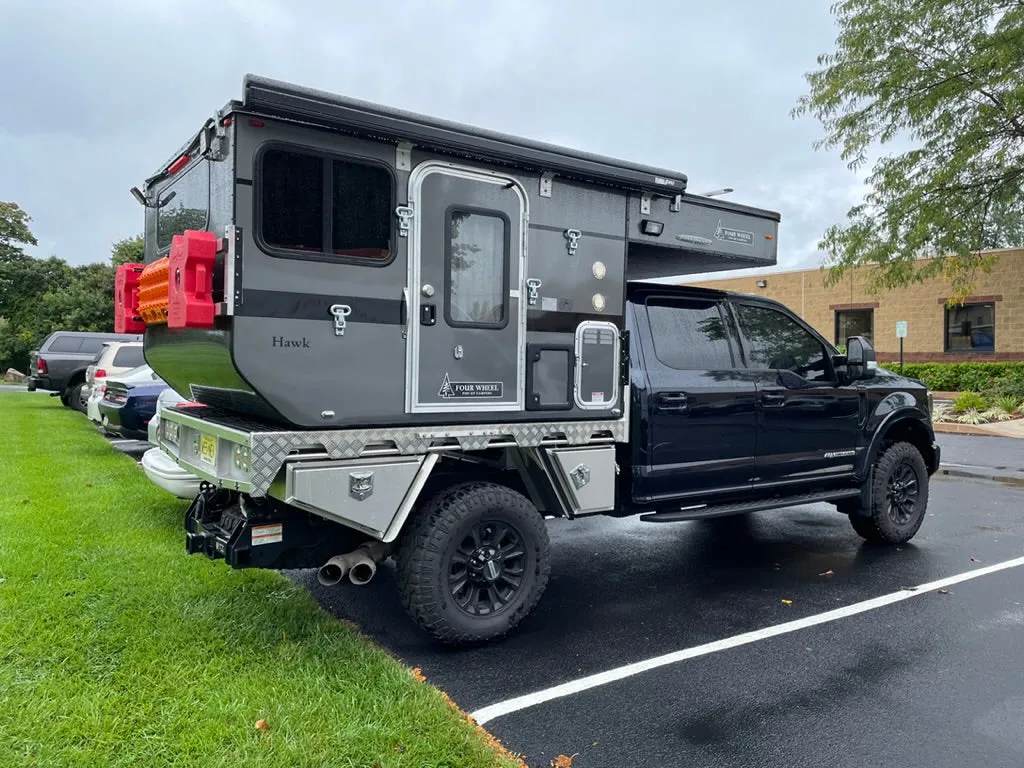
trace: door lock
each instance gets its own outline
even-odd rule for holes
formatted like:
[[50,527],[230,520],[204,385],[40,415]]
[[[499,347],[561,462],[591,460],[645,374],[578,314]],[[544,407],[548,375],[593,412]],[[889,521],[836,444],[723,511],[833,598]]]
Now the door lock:
[[420,308],[420,324],[426,326],[432,326],[436,324],[436,307],[432,304],[422,304]]

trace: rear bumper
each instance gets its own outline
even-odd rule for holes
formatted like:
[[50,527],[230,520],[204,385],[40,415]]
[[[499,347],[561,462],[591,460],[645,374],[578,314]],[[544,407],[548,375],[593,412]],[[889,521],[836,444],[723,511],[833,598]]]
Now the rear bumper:
[[194,500],[199,491],[201,479],[179,467],[162,451],[154,446],[143,455],[141,462],[144,471],[149,480],[157,486],[179,498]]
[[103,401],[99,402],[99,411],[103,428],[109,433],[131,439],[148,440],[147,418],[145,424],[143,420],[146,415],[133,408],[127,407],[131,402],[130,400],[124,404],[118,405]]
[[27,381],[27,386],[29,390],[47,390],[51,391],[55,388],[51,385],[51,380],[49,376],[41,376],[31,375]]

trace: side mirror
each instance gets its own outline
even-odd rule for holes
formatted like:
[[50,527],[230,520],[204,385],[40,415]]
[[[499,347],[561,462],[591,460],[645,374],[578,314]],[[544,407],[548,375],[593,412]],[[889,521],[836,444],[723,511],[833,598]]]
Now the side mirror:
[[847,376],[852,381],[869,379],[875,376],[876,366],[876,357],[871,343],[864,336],[852,336],[847,339],[847,353],[846,358]]

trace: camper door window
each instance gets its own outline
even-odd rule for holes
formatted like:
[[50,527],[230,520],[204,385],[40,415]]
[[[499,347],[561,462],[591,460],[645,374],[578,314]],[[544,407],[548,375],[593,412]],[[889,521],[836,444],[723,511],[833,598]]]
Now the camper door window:
[[507,323],[509,224],[507,218],[501,213],[450,209],[447,218],[447,284],[446,319],[449,325],[485,328],[503,328]]
[[208,224],[210,200],[210,178],[209,161],[202,159],[180,173],[159,193],[157,207],[157,245],[159,252],[168,249],[174,235],[183,233],[186,229],[205,230]]
[[273,147],[265,150],[260,158],[258,217],[262,246],[270,252],[282,255],[329,260],[352,261],[381,265],[391,261],[393,177],[383,166],[288,149]]

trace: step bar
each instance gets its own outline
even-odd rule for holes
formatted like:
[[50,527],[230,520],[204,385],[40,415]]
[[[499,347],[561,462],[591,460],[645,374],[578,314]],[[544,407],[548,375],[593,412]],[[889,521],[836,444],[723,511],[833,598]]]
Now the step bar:
[[830,502],[859,496],[861,491],[857,488],[822,491],[737,503],[704,505],[673,510],[662,511],[640,515],[640,521],[660,523],[678,522],[754,512],[821,502]]

